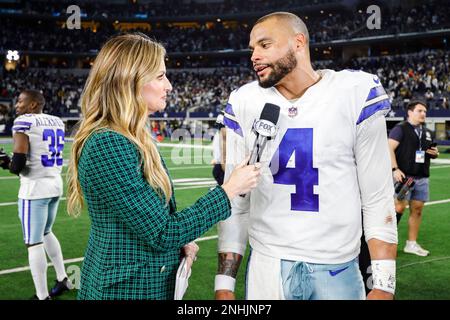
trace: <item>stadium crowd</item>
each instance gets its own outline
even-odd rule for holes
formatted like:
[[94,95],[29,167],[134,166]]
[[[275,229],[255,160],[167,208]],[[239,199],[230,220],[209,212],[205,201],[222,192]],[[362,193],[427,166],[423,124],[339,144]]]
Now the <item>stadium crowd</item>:
[[[432,109],[449,109],[450,87],[450,51],[423,51],[415,54],[352,59],[346,64],[333,61],[322,61],[314,63],[316,68],[327,68],[339,70],[344,68],[361,69],[379,76],[391,98],[394,109],[403,108],[405,103],[411,99],[420,97],[426,99]],[[232,68],[200,69],[196,71],[185,69],[169,71],[168,76],[173,85],[173,89],[168,100],[166,112],[184,112],[188,111],[203,112],[217,112],[223,108],[230,92],[243,84],[254,80],[254,73],[247,68]],[[43,90],[47,103],[45,112],[60,116],[78,116],[79,108],[79,100],[87,74],[77,75],[60,71],[56,69],[25,69],[12,72],[5,72],[0,81],[0,98],[14,98],[26,87],[34,89]]]
[[[328,42],[333,40],[352,39],[359,37],[436,30],[450,27],[450,7],[446,5],[441,5],[441,1],[432,1],[407,9],[399,7],[391,10],[383,8],[381,29],[369,30],[366,25],[369,14],[364,11],[346,11],[342,9],[333,13],[329,12],[304,17],[309,29],[311,44]],[[56,25],[53,20],[33,20],[18,24],[16,18],[6,18],[1,22],[4,27],[0,29],[0,50],[13,49],[27,51],[84,52],[97,52],[101,45],[110,37],[115,34],[120,33],[122,29],[119,23],[102,23],[94,29],[69,30]],[[168,23],[148,24],[147,30],[141,29],[127,30],[127,32],[140,31],[148,34],[156,40],[163,42],[169,52],[191,52],[221,50],[235,50],[246,49],[248,45],[248,36],[253,20],[228,25],[221,23],[199,23],[187,27]],[[20,37],[11,37],[11,33],[20,35]],[[56,28],[61,28],[56,32],[48,32]]]
[[[176,0],[153,1],[149,2],[137,1],[110,4],[106,9],[103,2],[82,0],[77,2],[81,9],[82,13],[86,14],[86,18],[109,18],[111,17],[134,18],[174,16],[192,16],[226,14],[235,14],[245,12],[259,12],[277,10],[286,10],[294,8],[324,4],[337,3],[341,1],[335,0],[286,0],[281,3],[276,0],[269,0],[265,1],[255,0],[246,1],[234,0],[227,0],[220,2],[210,2],[204,3],[193,0],[189,0],[181,2]],[[20,10],[21,13],[28,14],[42,14],[65,15],[67,6],[74,4],[70,1],[60,1],[53,0],[49,1],[23,1],[23,3],[11,4],[7,8]]]
[[414,98],[420,98],[426,101],[431,109],[449,109],[450,85],[450,51],[440,51],[424,50],[418,53],[410,54],[352,59],[349,63],[337,65],[332,61],[328,61],[316,64],[320,68],[343,69],[343,68],[360,69],[370,73],[377,74],[381,80],[392,101],[393,109],[403,108],[406,102]]

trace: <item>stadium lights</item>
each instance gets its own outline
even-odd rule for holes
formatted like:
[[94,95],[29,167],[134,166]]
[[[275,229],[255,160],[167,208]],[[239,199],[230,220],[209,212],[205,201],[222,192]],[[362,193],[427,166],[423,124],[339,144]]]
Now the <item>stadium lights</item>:
[[20,58],[19,54],[17,50],[8,50],[7,53],[6,58],[9,62],[14,61],[18,61]]

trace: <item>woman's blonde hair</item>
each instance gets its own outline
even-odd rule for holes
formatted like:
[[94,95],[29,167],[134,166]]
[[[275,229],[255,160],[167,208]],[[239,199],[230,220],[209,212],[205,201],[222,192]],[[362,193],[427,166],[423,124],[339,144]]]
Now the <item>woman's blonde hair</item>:
[[169,203],[172,194],[170,180],[162,165],[156,145],[153,143],[148,125],[148,107],[141,95],[142,86],[155,78],[165,58],[165,50],[163,46],[142,34],[126,34],[113,37],[103,46],[95,60],[84,88],[81,99],[81,105],[82,119],[74,139],[71,151],[71,159],[68,172],[68,202],[67,206],[69,214],[75,216],[79,215],[84,204],[82,191],[78,177],[78,164],[84,144],[89,136],[94,132],[103,129],[113,130],[128,138],[139,150],[144,175],[148,183]]

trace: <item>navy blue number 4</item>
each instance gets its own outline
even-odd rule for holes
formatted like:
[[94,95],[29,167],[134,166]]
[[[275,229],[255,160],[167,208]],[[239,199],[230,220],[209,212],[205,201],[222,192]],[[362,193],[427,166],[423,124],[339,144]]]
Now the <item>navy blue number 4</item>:
[[63,166],[63,161],[62,152],[64,148],[64,131],[61,129],[52,130],[54,129],[45,129],[43,132],[43,141],[49,141],[49,151],[51,154],[50,158],[47,154],[41,156],[41,162],[44,167],[53,167],[56,163],[56,166]]
[[[291,210],[296,211],[306,211],[319,212],[319,196],[313,193],[314,185],[318,185],[318,169],[313,168],[313,128],[289,128],[286,132],[281,141],[279,146],[272,159],[270,166],[275,184],[290,185],[296,185],[296,192],[291,194]],[[287,165],[295,152],[295,163]]]

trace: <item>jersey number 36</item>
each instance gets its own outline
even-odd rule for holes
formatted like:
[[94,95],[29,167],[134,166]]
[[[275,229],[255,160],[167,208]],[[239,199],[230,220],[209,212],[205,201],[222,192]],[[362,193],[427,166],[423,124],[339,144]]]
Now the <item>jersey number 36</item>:
[[49,129],[45,129],[43,132],[43,141],[49,141],[49,148],[50,156],[47,154],[41,155],[41,162],[44,167],[53,167],[56,163],[56,166],[63,166],[63,159],[62,152],[64,148],[64,137],[65,135],[63,129],[55,129],[57,130]]

